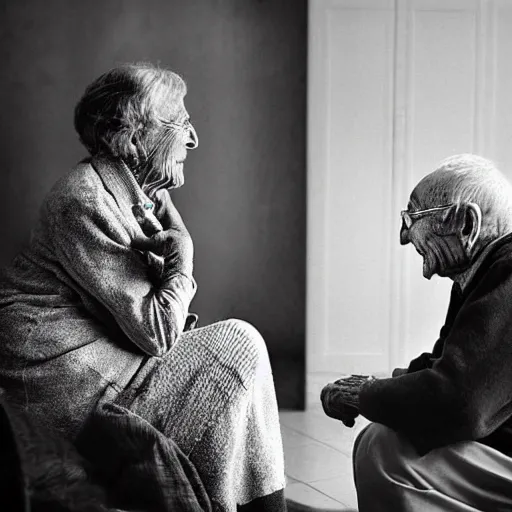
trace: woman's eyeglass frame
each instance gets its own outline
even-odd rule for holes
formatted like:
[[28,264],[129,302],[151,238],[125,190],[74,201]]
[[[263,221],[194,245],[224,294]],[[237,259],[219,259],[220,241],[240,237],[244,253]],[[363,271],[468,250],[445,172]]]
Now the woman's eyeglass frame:
[[164,126],[168,128],[175,128],[185,131],[190,130],[192,126],[190,119],[188,119],[181,123],[162,119],[158,119],[162,124]]

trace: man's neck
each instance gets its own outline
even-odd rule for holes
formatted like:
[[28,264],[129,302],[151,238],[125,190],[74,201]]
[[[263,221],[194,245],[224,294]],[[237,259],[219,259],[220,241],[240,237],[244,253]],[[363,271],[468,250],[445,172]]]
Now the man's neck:
[[481,264],[497,242],[507,235],[503,235],[489,243],[482,249],[478,253],[478,255],[469,268],[465,271],[453,277],[453,281],[459,284],[459,285],[463,291],[472,278],[473,278]]

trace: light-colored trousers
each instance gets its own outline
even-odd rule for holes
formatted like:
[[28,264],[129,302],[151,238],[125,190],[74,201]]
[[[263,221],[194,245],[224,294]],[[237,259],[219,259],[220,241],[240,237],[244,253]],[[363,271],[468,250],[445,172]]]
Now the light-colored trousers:
[[354,475],[358,498],[359,512],[438,512],[442,511],[467,512],[472,511],[491,512],[512,511],[512,459],[491,447],[475,442],[462,442],[446,447],[435,449],[423,456],[419,456],[409,442],[394,431],[380,424],[372,423],[362,431],[356,440],[353,453]]

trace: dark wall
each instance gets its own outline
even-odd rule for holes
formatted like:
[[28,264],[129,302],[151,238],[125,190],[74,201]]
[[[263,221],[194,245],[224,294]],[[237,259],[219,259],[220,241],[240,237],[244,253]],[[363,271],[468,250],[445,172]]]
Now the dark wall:
[[186,166],[186,186],[173,195],[195,241],[198,292],[191,309],[199,313],[202,324],[229,317],[243,318],[257,326],[266,339],[274,366],[280,406],[301,407],[303,403],[305,340],[305,145],[307,14],[307,0],[112,0],[100,1],[39,0],[3,1],[0,7],[0,47],[2,67],[0,86],[0,183],[3,199],[0,203],[0,264],[6,264],[26,241],[44,195],[60,175],[85,155],[72,128],[73,107],[88,83],[109,68],[121,62],[147,60],[179,72],[187,80],[189,91],[186,103],[199,135],[199,148],[190,154]]

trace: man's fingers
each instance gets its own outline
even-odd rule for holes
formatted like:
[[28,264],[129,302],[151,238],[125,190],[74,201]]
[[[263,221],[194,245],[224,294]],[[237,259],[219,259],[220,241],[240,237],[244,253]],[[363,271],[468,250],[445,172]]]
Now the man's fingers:
[[346,427],[351,428],[355,425],[355,420],[359,414],[358,408],[346,402],[340,392],[339,384],[329,383],[322,390],[320,396],[321,403],[325,414],[330,417],[342,421]]

